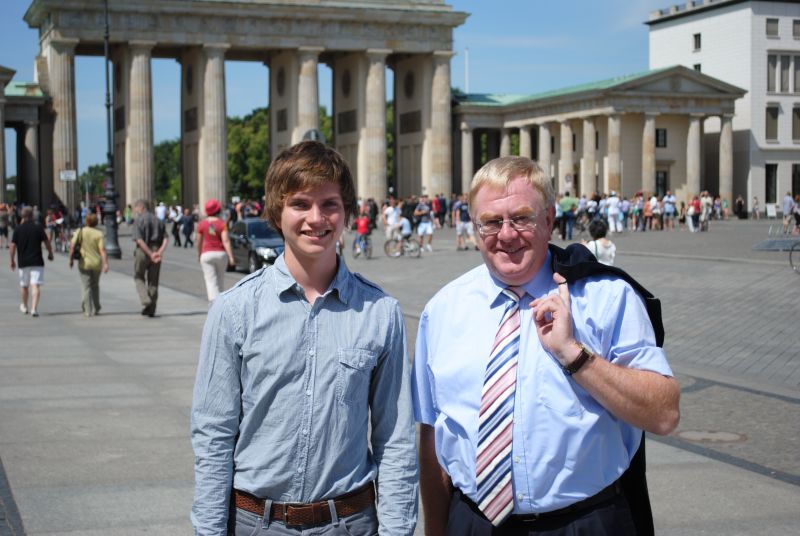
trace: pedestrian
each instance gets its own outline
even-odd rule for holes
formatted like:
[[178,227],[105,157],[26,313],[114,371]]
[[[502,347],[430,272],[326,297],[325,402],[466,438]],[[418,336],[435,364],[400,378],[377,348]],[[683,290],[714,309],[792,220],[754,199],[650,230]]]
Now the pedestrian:
[[[420,199],[414,210],[414,217],[418,220],[417,229],[417,234],[419,238],[420,248],[429,252],[433,252],[432,241],[434,231],[433,220],[435,215],[432,210],[432,206],[427,195],[423,195]],[[425,236],[427,236],[427,245],[424,245]]]
[[180,223],[181,231],[184,237],[184,248],[190,247],[194,247],[194,243],[191,238],[194,232],[195,218],[188,207],[183,209],[183,214],[180,218]]
[[173,204],[170,208],[168,216],[169,221],[172,223],[171,229],[171,233],[173,238],[173,246],[177,247],[181,247],[180,232],[180,226],[181,212]]
[[791,191],[787,191],[782,201],[783,232],[785,234],[792,232],[792,222],[795,203]]
[[663,229],[675,229],[674,220],[675,218],[677,198],[672,194],[670,190],[667,190],[662,200],[664,209],[663,214],[664,224]]
[[414,364],[414,411],[420,426],[420,468],[426,535],[632,534],[641,512],[632,512],[619,481],[639,447],[643,430],[667,435],[677,426],[679,389],[660,347],[642,298],[626,281],[614,275],[597,275],[567,283],[562,274],[553,271],[553,256],[571,253],[548,245],[554,218],[552,184],[540,167],[528,158],[512,156],[491,160],[475,174],[470,190],[470,201],[483,263],[438,291],[420,317]]
[[620,204],[621,202],[616,192],[612,190],[610,195],[606,202],[608,217],[608,230],[612,233],[621,233],[623,229],[620,217],[620,210],[621,212]]
[[[41,293],[40,286],[44,284],[44,260],[42,254],[41,245],[44,244],[48,252],[48,260],[52,262],[54,257],[51,244],[41,224],[33,220],[33,209],[25,206],[21,211],[21,222],[14,230],[10,248],[10,266],[12,271],[19,269],[19,276],[21,291],[20,311],[24,314],[30,313],[32,317],[39,317],[38,308]],[[30,287],[31,303],[28,307],[29,287]]]
[[141,314],[150,317],[155,317],[158,295],[158,286],[162,257],[168,242],[164,221],[156,217],[149,209],[149,203],[141,199],[135,202],[134,207],[135,218],[132,237],[137,246],[134,252],[134,278],[140,301],[143,307]]
[[203,273],[207,294],[208,302],[213,301],[224,288],[224,275],[227,267],[235,264],[228,231],[226,224],[219,216],[221,205],[217,199],[209,199],[205,204],[205,211],[207,218],[198,223],[197,234],[197,243],[198,257]]
[[684,230],[687,222],[687,211],[686,204],[683,200],[680,203],[679,215],[678,219],[679,223],[679,230]]
[[11,218],[11,211],[6,203],[0,203],[0,248],[9,249],[9,242],[8,237]]
[[191,415],[192,442],[195,454],[195,494],[191,517],[196,535],[242,534],[263,536],[282,535],[413,535],[417,511],[417,470],[404,321],[398,302],[338,261],[335,244],[357,209],[352,175],[340,154],[320,142],[304,141],[285,150],[273,160],[266,177],[266,220],[285,237],[285,250],[272,265],[245,278],[212,302],[203,333]]
[[478,248],[475,240],[473,227],[469,209],[469,202],[466,195],[463,193],[453,205],[452,213],[452,220],[457,222],[456,232],[457,238],[457,250],[468,250],[469,246],[467,240],[476,251]]
[[592,240],[588,242],[583,243],[592,253],[599,262],[606,265],[613,266],[615,258],[616,248],[615,244],[607,238],[608,232],[608,227],[603,220],[598,220],[590,223],[588,229]]
[[752,212],[752,218],[756,220],[760,220],[760,210],[758,198],[759,197],[755,196],[753,198],[751,210]]
[[80,252],[80,258],[78,265],[82,289],[82,309],[84,316],[88,317],[98,315],[101,309],[99,287],[100,273],[108,273],[109,264],[102,231],[96,229],[98,218],[95,213],[87,213],[85,223],[86,225],[73,235],[69,251],[69,266],[71,270],[74,263],[74,253],[77,248]]

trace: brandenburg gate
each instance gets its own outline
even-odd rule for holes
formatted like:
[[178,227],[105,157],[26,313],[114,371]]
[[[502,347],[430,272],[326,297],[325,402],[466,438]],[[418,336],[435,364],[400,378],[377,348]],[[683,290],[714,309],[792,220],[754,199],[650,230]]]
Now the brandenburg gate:
[[[112,68],[115,177],[120,206],[154,196],[154,154],[151,67],[152,58],[175,58],[181,65],[181,130],[184,206],[211,198],[227,199],[225,60],[261,61],[269,70],[269,88],[261,88],[269,105],[270,152],[273,156],[319,127],[318,63],[323,63],[333,68],[333,144],[352,165],[360,197],[381,199],[387,195],[386,67],[394,70],[394,92],[397,194],[452,192],[450,62],[452,55],[453,29],[464,22],[468,14],[455,11],[442,0],[318,0],[314,2],[286,0],[108,0]],[[48,204],[54,194],[72,209],[81,199],[75,182],[60,181],[61,171],[78,169],[74,61],[76,55],[103,55],[104,7],[99,0],[33,0],[24,18],[28,25],[39,29],[40,52],[36,59],[37,81],[49,98],[49,110],[40,118],[41,201]]]

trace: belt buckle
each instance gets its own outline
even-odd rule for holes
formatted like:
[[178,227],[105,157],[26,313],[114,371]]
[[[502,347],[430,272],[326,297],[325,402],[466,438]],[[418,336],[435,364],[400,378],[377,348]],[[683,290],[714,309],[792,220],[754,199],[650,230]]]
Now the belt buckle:
[[282,511],[281,512],[280,520],[282,521],[284,525],[289,525],[288,520],[288,511],[289,503],[279,503]]

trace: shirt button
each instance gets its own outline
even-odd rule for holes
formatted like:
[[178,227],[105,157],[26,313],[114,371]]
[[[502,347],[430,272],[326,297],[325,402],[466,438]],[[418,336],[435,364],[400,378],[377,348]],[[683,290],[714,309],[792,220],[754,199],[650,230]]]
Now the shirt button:
[[308,434],[308,430],[304,428],[301,432],[303,435],[307,435]]
[[516,455],[513,459],[515,463],[519,463],[520,462],[520,458],[517,456]]
[[315,353],[313,349],[311,349],[310,348],[309,353],[310,356],[314,356],[314,352]]
[[523,492],[522,494],[521,492],[517,494],[517,499],[521,501],[525,498],[524,497]]
[[306,390],[305,394],[307,395],[305,396],[310,396],[312,395],[312,391],[309,389],[310,390]]
[[304,472],[304,468],[302,467],[301,466],[298,470],[299,473],[303,473]]

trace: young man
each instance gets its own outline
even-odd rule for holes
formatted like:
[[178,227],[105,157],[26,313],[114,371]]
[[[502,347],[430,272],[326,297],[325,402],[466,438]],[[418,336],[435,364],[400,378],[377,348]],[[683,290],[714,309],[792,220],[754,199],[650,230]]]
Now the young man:
[[488,162],[474,177],[469,196],[472,215],[484,264],[456,279],[433,297],[421,315],[414,364],[414,410],[420,425],[421,484],[427,536],[456,535],[486,536],[544,534],[631,535],[633,516],[617,482],[639,447],[642,430],[667,435],[677,426],[679,387],[655,338],[643,301],[626,281],[607,276],[592,276],[570,284],[552,269],[549,242],[554,220],[554,196],[550,180],[534,162],[524,157],[504,157]]
[[[31,207],[24,207],[21,212],[21,223],[14,231],[10,252],[10,267],[12,271],[16,270],[18,264],[21,292],[20,311],[24,314],[30,313],[32,317],[39,317],[38,306],[40,298],[40,287],[44,282],[44,260],[42,256],[41,246],[44,242],[48,252],[48,260],[52,262],[54,257],[51,244],[47,237],[43,227],[39,223],[33,222],[33,211]],[[30,309],[28,306],[29,286],[32,290],[31,305]],[[15,255],[19,257],[15,263]]]
[[340,154],[318,142],[306,141],[287,149],[272,162],[266,177],[267,220],[285,237],[285,251],[273,265],[246,278],[213,301],[204,330],[192,410],[192,440],[196,458],[196,489],[191,518],[197,535],[247,534],[260,536],[301,534],[412,535],[415,526],[417,505],[417,471],[404,322],[397,301],[349,270],[336,254],[336,242],[357,209],[352,176]]
[[[427,195],[423,195],[416,207],[413,214],[415,218],[418,218],[417,233],[419,237],[420,248],[432,252],[433,224],[433,219],[434,215],[432,211],[432,207]],[[427,245],[424,245],[425,236],[427,236]]]

